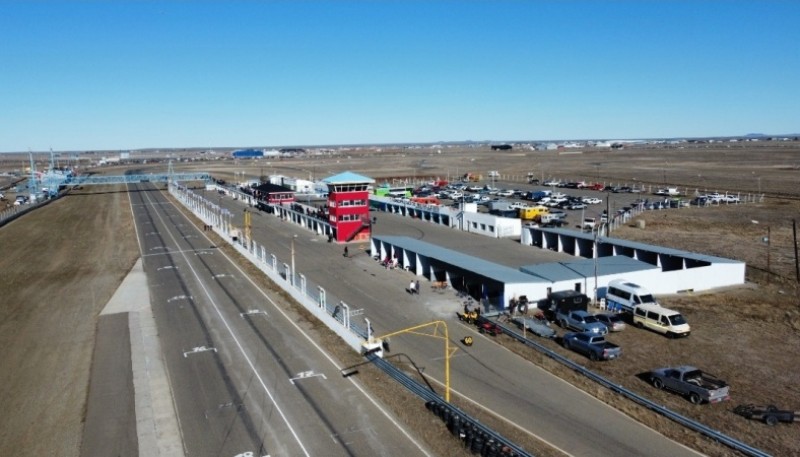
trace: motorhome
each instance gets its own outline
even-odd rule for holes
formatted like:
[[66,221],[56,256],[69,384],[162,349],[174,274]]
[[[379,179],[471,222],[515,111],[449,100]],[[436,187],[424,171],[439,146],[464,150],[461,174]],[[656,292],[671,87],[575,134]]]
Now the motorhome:
[[618,311],[633,312],[633,308],[638,305],[647,304],[659,305],[651,293],[641,286],[623,279],[617,279],[609,282],[606,293],[606,302],[608,309]]
[[584,294],[574,290],[565,290],[548,293],[547,298],[539,301],[538,308],[543,311],[546,317],[551,320],[554,320],[556,315],[560,313],[562,314],[574,311],[587,311],[590,299]]

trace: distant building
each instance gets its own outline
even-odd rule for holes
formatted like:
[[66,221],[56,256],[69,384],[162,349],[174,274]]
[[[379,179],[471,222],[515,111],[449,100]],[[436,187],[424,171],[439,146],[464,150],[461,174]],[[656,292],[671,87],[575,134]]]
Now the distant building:
[[274,204],[293,203],[295,200],[295,192],[286,187],[269,183],[266,183],[252,188],[253,196],[258,200],[265,201],[270,204]]
[[511,150],[512,148],[512,146],[508,144],[503,144],[499,145],[493,145],[491,146],[491,150]]
[[264,156],[263,150],[249,149],[242,149],[231,152],[231,156],[235,159],[247,159],[260,158]]
[[303,154],[307,151],[306,150],[302,148],[283,148],[278,152],[285,155],[290,155]]

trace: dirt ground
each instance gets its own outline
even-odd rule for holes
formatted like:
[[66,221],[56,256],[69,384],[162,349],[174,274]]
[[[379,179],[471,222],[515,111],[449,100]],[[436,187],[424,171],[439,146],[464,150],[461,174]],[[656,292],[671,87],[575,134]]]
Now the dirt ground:
[[127,194],[116,189],[96,189],[91,192],[77,192],[0,228],[0,298],[0,347],[5,348],[0,364],[0,403],[5,411],[0,417],[0,455],[49,455],[72,456],[79,455],[97,316],[135,262],[137,251]]
[[[670,185],[707,190],[765,194],[764,203],[710,208],[694,208],[644,213],[645,229],[624,226],[612,236],[747,261],[747,286],[719,292],[661,297],[665,305],[684,312],[694,331],[687,340],[667,340],[651,332],[629,329],[611,338],[623,347],[624,357],[611,363],[593,363],[574,354],[563,352],[613,380],[694,419],[774,455],[800,455],[797,424],[770,427],[735,416],[730,410],[739,403],[775,404],[788,409],[800,409],[800,396],[797,349],[800,345],[800,292],[795,281],[792,222],[800,213],[800,143],[730,145],[698,145],[660,149],[640,147],[616,151],[586,151],[568,154],[514,150],[507,154],[472,148],[374,149],[351,150],[342,155],[266,162],[203,161],[180,164],[180,168],[210,171],[229,180],[275,173],[319,178],[347,170],[381,179],[421,179],[495,170],[509,176],[507,185],[516,187],[529,171],[548,177],[627,184]],[[133,264],[137,253],[126,193],[94,188],[77,192],[0,229],[0,297],[0,342],[7,351],[0,365],[0,402],[8,412],[0,421],[0,455],[12,455],[22,450],[31,455],[78,455],[97,315]],[[730,382],[732,400],[721,404],[696,406],[676,395],[654,390],[636,375],[655,367],[690,362]],[[516,351],[663,433],[711,455],[735,455],[731,451],[627,402],[516,344]],[[418,410],[406,407],[416,400],[400,389],[388,389],[378,373],[367,372],[360,380],[373,389],[440,455],[460,455],[440,421],[420,405]],[[471,412],[538,455],[558,455],[483,413]],[[352,353],[338,354],[344,366],[358,358]],[[320,339],[332,338],[322,329],[317,329]],[[760,241],[769,232],[769,244]],[[309,329],[318,325],[308,319]]]

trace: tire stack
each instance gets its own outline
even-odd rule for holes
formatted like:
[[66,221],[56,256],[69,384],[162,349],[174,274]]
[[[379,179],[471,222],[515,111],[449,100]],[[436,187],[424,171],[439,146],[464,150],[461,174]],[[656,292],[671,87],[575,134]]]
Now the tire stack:
[[431,400],[425,403],[426,408],[441,419],[444,422],[447,429],[453,436],[462,441],[464,446],[470,453],[484,457],[518,457],[521,455],[512,450],[509,444],[498,442],[496,438],[489,435],[478,427],[470,417],[461,415],[454,409],[442,402]]

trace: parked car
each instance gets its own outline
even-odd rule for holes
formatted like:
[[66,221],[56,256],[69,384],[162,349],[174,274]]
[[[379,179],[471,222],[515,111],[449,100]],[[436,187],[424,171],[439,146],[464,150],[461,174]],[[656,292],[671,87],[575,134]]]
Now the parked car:
[[588,206],[584,203],[569,203],[567,207],[568,209],[573,210],[586,209],[587,207]]
[[562,328],[574,330],[580,332],[587,332],[600,335],[608,334],[608,330],[605,325],[598,321],[596,317],[586,311],[579,310],[566,313],[556,313],[556,320]]
[[665,335],[669,338],[685,337],[690,335],[691,330],[690,326],[686,320],[679,312],[662,307],[657,304],[648,303],[634,306],[633,311],[633,324],[640,328],[646,328]]
[[595,315],[595,316],[599,322],[605,325],[610,332],[618,332],[623,330],[627,327],[624,321],[618,314],[608,313],[603,313]]
[[686,396],[692,404],[713,403],[729,399],[729,387],[727,383],[692,366],[679,366],[662,368],[651,371],[650,376],[651,383],[658,389],[668,389]]
[[563,337],[563,344],[565,348],[584,354],[594,361],[601,360],[609,360],[617,358],[621,355],[621,347],[605,340],[605,336],[583,331],[582,333],[566,333]]
[[588,204],[598,204],[602,203],[602,200],[598,198],[594,197],[582,197],[581,199],[583,203]]

